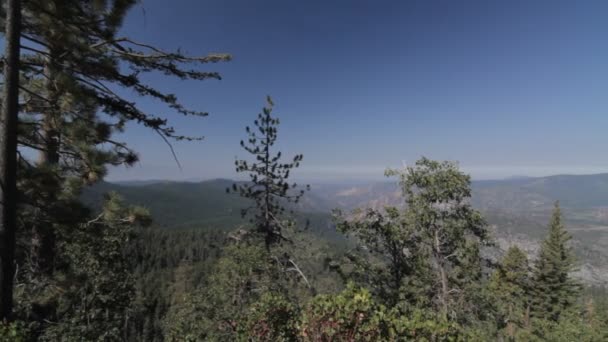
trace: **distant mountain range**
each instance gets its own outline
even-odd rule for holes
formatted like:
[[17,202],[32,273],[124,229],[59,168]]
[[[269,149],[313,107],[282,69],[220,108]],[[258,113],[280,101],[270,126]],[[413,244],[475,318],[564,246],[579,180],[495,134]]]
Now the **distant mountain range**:
[[[474,181],[472,185],[473,193],[472,204],[483,212],[495,233],[501,246],[506,248],[509,244],[518,243],[533,254],[538,247],[538,240],[544,235],[554,202],[559,200],[564,212],[567,227],[575,238],[574,244],[581,261],[580,276],[589,282],[608,285],[608,174],[589,175],[560,175],[545,177],[520,177],[501,180]],[[240,217],[240,209],[247,207],[250,202],[234,194],[227,194],[225,190],[233,184],[232,180],[219,179],[199,182],[145,181],[116,184],[112,183],[101,183],[86,191],[83,197],[86,202],[94,206],[98,205],[103,194],[109,191],[117,191],[130,203],[145,206],[150,210],[157,224],[170,228],[189,227],[208,227],[232,229],[246,222]],[[330,218],[331,209],[338,208],[348,210],[360,207],[373,207],[379,209],[387,205],[403,205],[401,191],[396,183],[387,181],[365,185],[352,185],[336,184],[312,185],[312,189],[295,208],[299,217],[312,219],[314,228],[322,235],[335,237]]]

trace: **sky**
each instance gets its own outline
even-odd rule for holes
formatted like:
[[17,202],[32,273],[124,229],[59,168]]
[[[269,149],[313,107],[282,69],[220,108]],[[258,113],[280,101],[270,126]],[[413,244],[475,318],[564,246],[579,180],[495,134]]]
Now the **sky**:
[[[154,74],[148,78],[151,84],[176,94],[186,106],[211,113],[207,118],[185,118],[170,114],[169,119],[179,133],[206,136],[203,142],[174,144],[183,169],[178,168],[168,148],[157,135],[141,127],[131,126],[122,138],[139,152],[141,161],[132,168],[112,168],[108,180],[162,179],[185,180],[238,177],[234,169],[234,158],[247,156],[238,144],[265,103],[265,95],[271,95],[276,105],[274,113],[280,118],[279,147],[285,156],[304,153],[303,165],[293,173],[296,178],[319,181],[356,180],[381,180],[385,168],[412,164],[421,157],[459,162],[460,167],[477,179],[608,172],[608,1],[596,0],[463,1],[255,0],[144,0],[127,16],[122,33],[137,40],[198,55],[221,52],[232,54],[232,62],[206,65],[205,69],[222,73],[222,81],[181,81]],[[133,97],[143,108],[157,113],[160,104]]]

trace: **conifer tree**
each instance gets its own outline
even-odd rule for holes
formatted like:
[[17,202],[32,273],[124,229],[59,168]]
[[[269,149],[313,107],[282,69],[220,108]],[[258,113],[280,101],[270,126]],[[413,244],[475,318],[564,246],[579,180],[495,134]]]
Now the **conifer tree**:
[[533,270],[533,284],[534,298],[532,308],[533,316],[557,321],[562,312],[573,306],[577,299],[581,286],[569,275],[575,269],[575,257],[572,249],[568,243],[571,237],[564,227],[562,220],[562,213],[557,201],[549,225],[548,235],[542,243],[537,260],[535,262]]
[[54,312],[51,319],[55,322],[41,332],[40,340],[124,340],[132,319],[132,308],[131,304],[135,297],[135,281],[133,275],[133,262],[130,258],[129,252],[130,246],[139,229],[150,224],[150,216],[144,208],[126,206],[120,196],[115,193],[109,193],[105,197],[101,213],[90,220],[74,228],[69,240],[62,240],[57,249],[65,256],[65,272],[70,276],[69,280],[63,280],[61,286],[65,293]]
[[495,301],[494,303],[498,313],[498,325],[499,329],[505,328],[507,336],[512,339],[516,333],[516,328],[521,328],[527,325],[529,321],[530,289],[530,271],[526,254],[516,246],[511,246],[507,251],[496,271],[492,274],[489,284],[489,288]]
[[5,30],[6,36],[4,65],[3,96],[0,120],[0,321],[11,318],[13,302],[13,282],[15,266],[14,256],[16,243],[15,238],[17,227],[17,191],[16,187],[17,173],[17,126],[19,106],[19,70],[20,56],[19,39],[21,28],[21,0],[10,0],[5,2],[6,6],[5,11]]
[[[124,131],[127,124],[139,124],[157,133],[165,141],[178,164],[170,142],[184,140],[199,140],[203,138],[179,134],[171,125],[171,115],[202,117],[208,113],[184,107],[176,96],[151,83],[146,75],[158,74],[183,80],[222,79],[218,73],[201,70],[204,64],[231,60],[227,54],[212,54],[205,56],[192,56],[179,50],[167,51],[119,34],[125,15],[138,2],[134,0],[32,0],[23,3],[20,39],[21,56],[19,89],[21,101],[17,137],[18,151],[29,150],[28,157],[19,158],[17,185],[21,196],[18,209],[20,249],[17,254],[21,265],[17,280],[26,293],[36,293],[37,297],[23,296],[21,312],[41,322],[47,322],[64,299],[61,291],[46,292],[51,288],[63,288],[72,284],[60,280],[74,270],[69,264],[72,259],[59,246],[75,239],[74,235],[83,224],[94,218],[93,213],[79,203],[79,193],[83,187],[97,182],[105,176],[108,166],[131,165],[137,161],[137,154],[124,143],[115,139],[115,135]],[[133,94],[159,102],[159,113],[144,111],[137,101],[123,94]],[[37,161],[30,158],[32,150],[38,153]],[[26,311],[38,310],[36,315]],[[12,197],[7,203],[16,203]]]
[[239,145],[254,158],[253,162],[245,160],[235,160],[236,172],[247,172],[251,181],[233,185],[232,191],[238,193],[243,197],[253,200],[254,204],[242,211],[243,216],[254,210],[252,221],[257,231],[263,238],[267,248],[283,240],[289,240],[283,234],[283,215],[285,211],[285,204],[292,203],[297,203],[304,194],[304,190],[293,191],[297,187],[296,183],[289,184],[288,180],[291,170],[298,167],[303,158],[301,154],[295,155],[291,161],[286,163],[281,161],[282,156],[281,151],[275,153],[272,149],[276,142],[277,138],[279,119],[272,116],[273,102],[268,95],[267,104],[254,122],[255,128],[245,127],[248,136],[247,141],[241,141]]
[[117,35],[127,12],[136,4],[135,0],[88,1],[62,0],[32,0],[25,3],[22,38],[23,61],[21,70],[24,83],[20,88],[24,98],[19,137],[19,145],[39,152],[38,164],[24,163],[25,177],[37,177],[38,181],[28,183],[38,186],[36,198],[26,200],[37,209],[36,224],[32,225],[32,254],[39,270],[45,274],[52,274],[54,266],[54,247],[59,228],[55,224],[59,212],[65,207],[60,194],[64,190],[75,192],[82,186],[96,182],[104,176],[108,165],[131,165],[137,161],[137,154],[124,143],[114,139],[115,133],[122,132],[128,123],[140,124],[154,131],[170,145],[169,140],[198,140],[202,137],[191,137],[178,134],[171,126],[167,116],[143,111],[135,101],[121,94],[130,93],[158,101],[169,113],[187,116],[204,116],[208,113],[187,109],[171,94],[146,81],[145,74],[158,73],[184,80],[221,79],[219,73],[200,70],[199,65],[230,60],[230,55],[214,54],[206,56],[190,56],[180,51],[164,51],[152,45]]

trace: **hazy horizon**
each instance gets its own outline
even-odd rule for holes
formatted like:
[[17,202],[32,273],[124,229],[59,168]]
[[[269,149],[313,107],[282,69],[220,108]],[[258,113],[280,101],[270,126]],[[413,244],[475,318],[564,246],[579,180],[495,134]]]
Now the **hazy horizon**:
[[[604,169],[592,170],[585,171],[583,168],[575,169],[570,169],[570,172],[544,173],[530,174],[518,173],[510,174],[500,177],[494,177],[490,176],[484,177],[476,176],[475,173],[471,173],[469,168],[462,166],[461,169],[464,173],[470,174],[473,181],[496,180],[504,180],[522,178],[537,178],[568,175],[569,176],[585,176],[603,174],[608,174],[608,167]],[[390,179],[382,175],[385,169],[381,169],[379,176],[371,175],[367,177],[353,177],[351,176],[347,177],[336,175],[332,177],[328,177],[327,175],[314,177],[303,175],[301,171],[299,175],[294,175],[293,181],[298,182],[311,182],[319,184],[345,184],[370,183],[384,181],[390,181]],[[246,178],[235,173],[234,175],[223,175],[204,177],[185,177],[163,178],[139,178],[135,177],[131,178],[127,177],[123,178],[119,178],[107,177],[106,181],[116,183],[127,182],[160,182],[164,181],[177,182],[200,182],[220,179],[237,180],[242,180]],[[539,171],[545,169],[537,169]],[[132,174],[137,175],[137,173]]]

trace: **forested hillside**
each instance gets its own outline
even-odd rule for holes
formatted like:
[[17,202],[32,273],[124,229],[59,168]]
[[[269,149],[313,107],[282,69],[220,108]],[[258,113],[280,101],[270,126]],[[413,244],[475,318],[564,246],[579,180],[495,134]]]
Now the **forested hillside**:
[[[603,188],[604,182],[608,180],[608,175],[557,176],[511,180],[472,181],[472,204],[483,213],[497,238],[502,252],[514,243],[525,249],[532,257],[538,251],[540,239],[545,235],[546,223],[550,217],[554,201],[559,200],[564,212],[568,231],[573,235],[575,251],[579,257],[577,275],[586,283],[603,286],[608,283],[608,217],[603,214],[608,208],[608,189]],[[247,222],[240,217],[240,211],[248,202],[240,197],[225,193],[225,188],[232,185],[232,181],[222,179],[200,182],[184,182],[150,181],[145,184],[119,184],[100,183],[84,192],[84,201],[94,206],[99,204],[105,192],[116,191],[129,202],[148,208],[156,224],[169,228],[191,227],[221,229],[231,229]],[[312,223],[307,227],[314,233],[323,238],[334,240],[343,238],[336,232],[331,213],[333,209],[353,210],[358,207],[382,209],[386,205],[400,206],[404,204],[396,182],[387,182],[364,185],[313,184],[306,198],[293,208],[303,227],[307,219]],[[579,199],[581,195],[580,189],[584,189],[594,201],[582,203]]]

